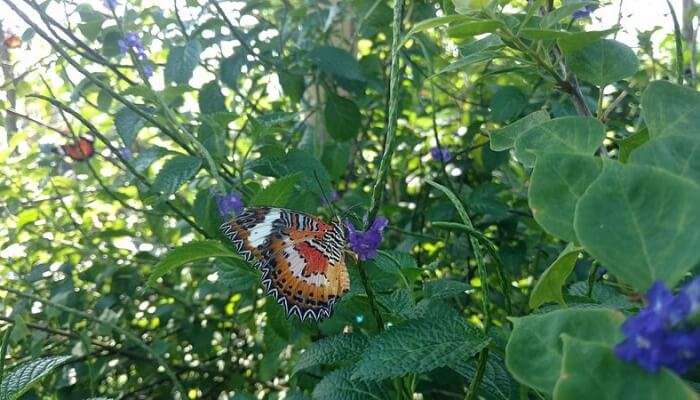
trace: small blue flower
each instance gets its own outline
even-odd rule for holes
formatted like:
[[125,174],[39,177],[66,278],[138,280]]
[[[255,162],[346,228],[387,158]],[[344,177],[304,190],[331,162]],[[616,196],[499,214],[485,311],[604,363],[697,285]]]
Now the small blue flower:
[[580,19],[589,17],[590,15],[597,7],[596,5],[588,5],[583,8],[577,10],[572,13],[572,18],[575,19]]
[[237,215],[243,211],[244,205],[241,197],[238,193],[234,192],[222,194],[215,194],[215,198],[218,208],[220,214],[223,219],[226,219],[233,215]]
[[444,148],[442,148],[434,147],[430,149],[430,153],[433,159],[437,161],[446,162],[447,162],[451,161],[452,157],[452,155],[448,149]]
[[143,70],[146,77],[150,78],[153,74],[153,66],[149,63],[145,63],[143,66]]
[[118,0],[104,0],[104,6],[110,9],[115,9],[118,5],[119,4]]
[[362,323],[364,320],[364,315],[361,314],[357,314],[355,318],[357,324],[362,324]]
[[688,318],[700,309],[700,277],[696,277],[675,296],[660,282],[655,282],[647,292],[648,305],[637,314],[628,318],[621,327],[626,339],[615,347],[615,352],[619,358],[628,362],[635,362],[649,372],[656,372],[662,367],[669,368],[680,374],[687,372],[692,366],[700,362],[700,328],[688,322]]
[[377,217],[373,222],[368,230],[364,232],[358,231],[356,229],[351,222],[347,221],[346,224],[348,231],[348,241],[351,249],[358,255],[359,259],[363,261],[374,258],[377,254],[377,250],[383,238],[383,231],[387,226],[389,221],[383,217]]
[[132,157],[133,156],[131,150],[128,148],[125,147],[118,150],[121,157],[127,160],[130,160]]

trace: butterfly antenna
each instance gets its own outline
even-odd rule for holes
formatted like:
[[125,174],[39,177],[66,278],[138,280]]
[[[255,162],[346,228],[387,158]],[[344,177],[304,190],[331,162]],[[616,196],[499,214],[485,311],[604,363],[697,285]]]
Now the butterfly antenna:
[[327,204],[331,210],[332,213],[335,219],[339,218],[331,202],[326,195],[322,185],[319,178],[316,170],[313,170],[314,179],[315,179],[320,191],[321,195],[324,200],[325,204]]
[[352,205],[342,213],[342,217],[343,219],[349,215],[350,215],[352,210],[356,208],[360,208],[362,204],[358,203],[353,205]]

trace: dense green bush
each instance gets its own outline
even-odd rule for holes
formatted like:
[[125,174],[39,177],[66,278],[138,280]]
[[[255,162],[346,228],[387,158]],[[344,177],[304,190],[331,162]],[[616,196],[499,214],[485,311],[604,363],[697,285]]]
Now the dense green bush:
[[[644,31],[636,51],[615,39],[620,26],[598,31],[587,28],[595,1],[318,1],[288,0],[144,2],[140,1],[1,0],[25,32],[7,32],[0,53],[4,71],[2,121],[8,144],[0,150],[0,305],[0,398],[113,399],[205,398],[336,399],[434,398],[501,399],[694,399],[699,383],[700,338],[697,314],[700,291],[693,277],[700,261],[700,97],[697,91],[694,38],[684,37],[674,14],[666,22],[677,27],[656,51]],[[275,206],[306,212],[330,221],[337,208],[356,226],[368,227],[379,215],[389,220],[377,257],[362,262],[347,258],[351,287],[327,320],[316,322],[290,317],[262,291],[257,271],[240,258],[218,228],[239,199],[247,206]]]

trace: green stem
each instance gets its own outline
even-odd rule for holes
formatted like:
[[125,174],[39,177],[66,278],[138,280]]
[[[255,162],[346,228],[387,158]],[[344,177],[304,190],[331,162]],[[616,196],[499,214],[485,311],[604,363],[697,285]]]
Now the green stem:
[[595,282],[597,273],[599,269],[599,264],[595,262],[590,270],[587,281],[587,297],[591,298],[592,296],[593,289]]
[[15,325],[11,324],[3,336],[2,341],[0,344],[0,383],[2,383],[4,370],[5,359],[9,342],[10,336],[13,330]]
[[669,0],[666,0],[669,9],[673,20],[674,28],[675,47],[675,51],[677,75],[677,81],[679,85],[683,85],[684,77],[683,70],[684,64],[683,57],[683,53],[682,36],[681,31],[677,17],[674,9]]
[[[476,235],[469,234],[469,239],[474,256],[476,260],[478,273],[481,282],[482,294],[482,311],[484,318],[483,324],[485,333],[488,334],[491,326],[491,319],[488,300],[489,292],[488,277],[480,244]],[[441,191],[448,197],[455,207],[464,225],[470,230],[474,230],[471,220],[463,204],[452,191],[446,187],[431,180],[425,180],[428,184]],[[467,398],[469,400],[475,399],[483,376],[483,370],[488,359],[488,349],[485,348],[480,352],[477,367],[477,373],[475,377],[471,382]]]
[[477,370],[475,375],[473,379],[470,384],[468,393],[465,400],[472,400],[476,399],[478,393],[478,389],[481,382],[483,378],[486,366],[488,359],[488,348],[486,348],[480,352],[479,357],[477,363]]
[[[404,0],[396,0],[395,4],[392,24],[393,32],[391,55],[388,124],[385,139],[384,151],[373,189],[370,207],[366,222],[365,231],[372,224],[378,213],[382,200],[385,183],[394,150],[394,144],[398,115],[398,105],[400,77],[399,60]],[[360,263],[358,268],[362,284],[367,294],[372,312],[377,322],[379,332],[383,330],[384,326],[377,302],[364,265]]]
[[82,317],[95,323],[108,327],[126,338],[145,351],[153,359],[159,363],[163,368],[165,372],[180,393],[184,395],[186,392],[179,379],[164,359],[143,342],[139,337],[111,322],[105,321],[86,312],[69,307],[35,295],[25,293],[0,284],[0,290],[6,291],[19,297],[39,302],[45,305],[53,307],[65,312]]

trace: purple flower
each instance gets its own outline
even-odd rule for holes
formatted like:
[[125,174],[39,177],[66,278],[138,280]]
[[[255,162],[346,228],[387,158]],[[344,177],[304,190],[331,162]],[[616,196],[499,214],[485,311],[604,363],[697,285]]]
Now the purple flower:
[[132,152],[127,148],[125,147],[118,150],[121,157],[127,160],[130,160],[132,157]]
[[115,9],[118,5],[118,0],[104,0],[104,6],[110,9]]
[[578,19],[585,18],[589,17],[592,12],[598,7],[594,5],[586,5],[585,7],[577,10],[572,13],[572,18],[574,19]]
[[451,153],[448,149],[444,148],[442,148],[434,147],[430,149],[430,153],[433,159],[437,161],[446,162],[447,162],[451,161],[452,157]]
[[223,219],[227,219],[232,215],[236,215],[242,212],[244,205],[240,195],[234,191],[229,193],[219,194],[215,194],[215,198],[218,208],[220,214]]
[[149,63],[145,63],[143,66],[143,71],[146,77],[150,78],[153,74],[153,66]]
[[377,250],[383,238],[383,231],[387,226],[389,221],[383,217],[377,217],[373,222],[368,230],[364,232],[357,231],[351,222],[347,221],[346,222],[348,233],[348,241],[351,249],[358,255],[359,259],[364,261],[375,257],[377,253]]
[[654,283],[647,293],[648,305],[636,315],[628,318],[621,327],[626,339],[615,347],[615,352],[619,358],[628,362],[635,362],[649,372],[656,372],[662,367],[669,368],[680,374],[684,373],[694,365],[700,362],[700,328],[689,322],[688,318],[700,310],[700,277],[696,277],[693,281],[683,287],[675,297],[661,282]]

